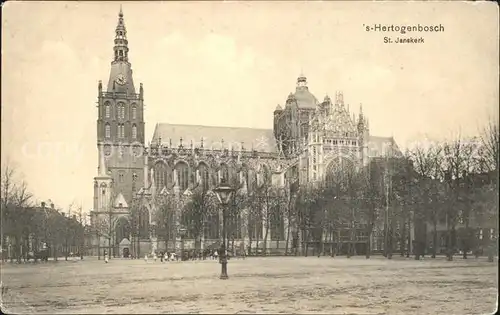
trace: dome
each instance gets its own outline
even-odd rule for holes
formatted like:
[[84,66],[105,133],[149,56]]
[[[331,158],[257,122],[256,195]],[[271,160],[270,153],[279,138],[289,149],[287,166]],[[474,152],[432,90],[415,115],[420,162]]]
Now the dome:
[[299,108],[312,108],[312,109],[316,108],[317,104],[319,103],[317,99],[309,90],[307,86],[307,80],[305,76],[302,75],[298,77],[296,90],[294,94],[296,100]]

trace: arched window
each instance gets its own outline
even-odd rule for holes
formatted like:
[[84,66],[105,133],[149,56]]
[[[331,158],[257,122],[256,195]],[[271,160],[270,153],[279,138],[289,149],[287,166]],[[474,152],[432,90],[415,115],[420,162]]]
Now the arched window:
[[137,138],[137,128],[135,124],[133,124],[132,129],[132,138],[135,139]]
[[267,165],[262,165],[261,173],[262,179],[262,183],[265,184],[270,184],[271,182],[271,173]]
[[178,163],[177,163],[176,167],[177,177],[177,181],[181,192],[183,192],[188,188],[189,178],[189,169],[187,164],[182,162]]
[[111,136],[111,126],[107,123],[106,122],[105,129],[105,138],[110,138]]
[[228,235],[230,239],[241,239],[242,234],[241,232],[242,222],[241,217],[241,213],[238,211],[232,211],[229,216],[228,219],[227,225]]
[[125,104],[123,103],[118,103],[118,118],[121,119],[125,119]]
[[229,169],[227,165],[226,164],[222,164],[220,170],[220,183],[229,183]]
[[167,186],[168,180],[168,166],[163,162],[159,162],[155,164],[154,171],[154,176],[155,184],[157,191],[161,191],[162,188]]
[[149,212],[147,208],[143,206],[139,212],[139,237],[144,239],[145,238],[149,238]]
[[283,210],[279,204],[277,204],[272,207],[271,211],[270,220],[270,228],[271,240],[275,241],[278,240],[284,240],[284,226],[283,215],[282,210]]
[[111,107],[109,103],[106,103],[105,106],[105,118],[110,118],[111,114],[110,111],[111,113]]
[[132,107],[132,119],[135,119],[133,120],[137,119],[137,108],[134,104]]
[[118,137],[120,138],[124,138],[125,136],[125,131],[124,124],[118,124]]
[[131,231],[131,227],[129,221],[124,218],[123,217],[119,219],[118,220],[115,226],[115,236],[116,244],[118,244],[124,239],[129,239]]
[[199,174],[201,183],[200,183],[203,190],[206,191],[209,189],[209,178],[210,180],[209,170],[207,165],[203,163],[200,163],[198,169]]
[[124,172],[120,172],[119,175],[119,182],[122,183],[124,182],[124,178],[125,176]]

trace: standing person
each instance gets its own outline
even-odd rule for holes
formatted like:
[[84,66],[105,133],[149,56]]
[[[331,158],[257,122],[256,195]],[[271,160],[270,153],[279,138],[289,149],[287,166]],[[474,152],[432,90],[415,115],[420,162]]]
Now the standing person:
[[216,249],[214,252],[214,259],[217,260],[218,256],[218,252]]
[[104,257],[105,263],[108,263],[108,257],[107,252],[108,251],[104,250]]

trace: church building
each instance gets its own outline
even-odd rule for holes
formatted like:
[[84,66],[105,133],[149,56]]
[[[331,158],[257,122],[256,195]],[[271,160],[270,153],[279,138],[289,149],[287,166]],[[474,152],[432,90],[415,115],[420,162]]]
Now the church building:
[[[129,54],[129,46],[123,13],[120,8],[115,35],[109,78],[106,85],[99,81],[97,99],[98,108],[97,127],[98,170],[94,180],[94,198],[91,222],[93,234],[92,254],[111,248],[111,254],[118,257],[127,255],[142,256],[161,250],[176,251],[182,247],[202,249],[220,244],[222,219],[221,211],[213,211],[205,216],[201,228],[183,215],[183,210],[200,191],[206,192],[206,198],[213,197],[212,190],[222,182],[230,182],[240,195],[255,196],[264,186],[273,191],[273,200],[282,200],[285,205],[301,185],[326,180],[343,164],[358,167],[366,166],[372,158],[387,155],[399,150],[392,137],[375,137],[370,134],[369,122],[360,105],[357,115],[352,112],[341,92],[336,92],[333,100],[327,94],[321,102],[310,92],[306,76],[300,75],[296,80],[296,87],[268,117],[274,129],[236,128],[232,127],[187,125],[158,122],[150,139],[145,133],[144,106],[145,94],[143,84],[135,85]],[[243,209],[232,217],[232,241],[238,248],[290,248],[296,240],[297,223],[289,221],[285,215],[275,219],[268,228],[261,216],[253,217],[251,213]],[[292,238],[288,235],[290,230],[295,231]]]

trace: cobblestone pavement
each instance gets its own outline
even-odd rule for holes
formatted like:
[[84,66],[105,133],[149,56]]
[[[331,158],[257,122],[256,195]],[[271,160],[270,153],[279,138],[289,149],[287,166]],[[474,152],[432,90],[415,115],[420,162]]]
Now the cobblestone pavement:
[[2,298],[2,310],[12,313],[233,313],[324,313],[347,314],[481,314],[494,312],[496,305],[498,263],[486,263],[486,258],[462,260],[447,262],[442,258],[419,261],[400,259],[387,260],[382,257],[373,257],[367,261],[364,257],[355,257],[348,259],[344,257],[271,257],[263,258],[232,259],[228,265],[230,280],[219,280],[220,266],[216,261],[174,262],[167,263],[139,260],[112,259],[109,264],[93,259],[75,262],[51,262],[43,264],[2,265],[2,279],[4,290]]

